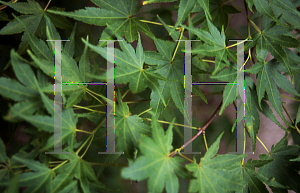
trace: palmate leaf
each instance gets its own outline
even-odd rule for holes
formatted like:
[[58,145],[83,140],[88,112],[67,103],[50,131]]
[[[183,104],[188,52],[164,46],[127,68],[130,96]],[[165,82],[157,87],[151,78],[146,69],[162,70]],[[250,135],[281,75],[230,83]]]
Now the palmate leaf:
[[[15,73],[20,82],[21,82],[30,88],[32,88],[39,91],[39,92],[47,110],[53,117],[54,113],[53,101],[48,98],[41,90],[38,82],[33,71],[30,66],[26,63],[24,59],[19,56],[14,50],[11,50],[11,54],[12,64]],[[14,105],[15,106],[11,108],[16,108],[12,111],[10,108],[10,113],[8,119],[9,120],[13,120],[18,117],[21,113],[27,114],[28,113],[30,114],[34,112],[40,104],[40,100],[36,100],[38,101],[28,101]],[[13,111],[18,113],[14,115]]]
[[125,151],[124,152],[128,158],[133,159],[134,154],[134,150],[138,145],[139,140],[141,139],[141,135],[148,135],[152,132],[149,126],[143,123],[142,124],[142,119],[136,115],[134,115],[130,116],[129,111],[128,105],[127,104],[122,102],[122,97],[120,92],[118,92],[118,104],[116,107],[115,129],[117,139],[119,147],[120,147],[121,151]]
[[6,78],[2,76],[0,80],[1,85],[1,89],[0,93],[2,96],[7,97],[15,101],[21,101],[13,105],[10,109],[8,113],[4,118],[9,121],[15,122],[21,119],[20,118],[19,115],[24,114],[30,115],[38,109],[42,107],[41,104],[41,100],[38,95],[37,87],[34,80],[35,76],[34,72],[24,59],[19,56],[15,51],[16,50],[11,50],[11,55],[12,65],[17,78],[22,84],[15,80]]
[[3,120],[4,119],[11,122],[17,122],[23,120],[20,117],[21,114],[30,115],[32,115],[37,109],[41,109],[43,106],[43,101],[41,100],[25,100],[27,101],[22,101],[17,103],[12,106],[10,106],[10,108],[6,116],[3,117]]
[[[275,13],[272,6],[271,5],[267,0],[253,0],[253,2],[258,12],[271,19],[277,23],[282,26],[287,26],[285,25],[284,24],[280,22]],[[276,1],[278,0],[274,0]]]
[[[275,123],[285,131],[287,131],[278,121],[273,113],[273,112],[267,102],[264,100],[261,101],[261,109],[258,103],[258,99],[257,94],[255,90],[257,90],[257,88],[254,83],[251,77],[247,75],[245,77],[245,82],[247,86],[246,88],[247,90],[250,89],[250,92],[251,96],[245,95],[248,97],[246,98],[251,98],[251,106],[247,103],[246,103],[248,107],[252,110],[254,110],[254,108],[252,105],[255,105],[258,110],[264,115],[268,118]],[[254,119],[254,123],[258,125],[259,125],[259,122],[258,122]],[[255,116],[258,113],[254,112]],[[252,114],[250,113],[248,114],[252,116]],[[256,142],[252,143],[255,144]],[[249,93],[249,91],[246,92]],[[255,118],[254,116],[252,117]],[[257,62],[256,64],[258,64]],[[250,99],[249,100],[250,102]]]
[[188,27],[187,29],[192,32],[200,38],[200,40],[202,40],[207,44],[203,44],[192,50],[193,53],[198,53],[202,54],[206,56],[216,56],[215,61],[215,68],[213,72],[212,71],[212,75],[214,75],[224,67],[226,65],[221,61],[227,61],[227,54],[228,52],[226,47],[224,27],[222,25],[222,29],[221,34],[219,31],[212,23],[208,18],[206,19],[210,33],[210,35],[207,31],[203,30],[196,30],[194,27],[190,28]]
[[[275,110],[285,122],[289,125],[290,125],[283,115],[281,101],[280,94],[275,84],[276,83],[279,87],[295,95],[300,96],[297,92],[293,87],[291,83],[287,80],[285,76],[281,75],[276,69],[274,69],[275,60],[271,60],[264,64],[264,66],[258,74],[257,83],[257,90],[258,102],[261,109],[261,100],[264,96],[265,90],[266,88],[269,99],[269,100]],[[275,83],[274,82],[273,80],[275,80]]]
[[212,20],[212,18],[210,14],[209,7],[209,0],[197,0],[198,4],[202,7],[205,12],[205,14],[209,16],[210,20]]
[[[98,163],[102,163],[104,164],[102,165],[93,165],[94,170],[95,169],[97,177],[99,177],[103,172],[107,165],[103,165],[106,164],[110,164],[115,162],[122,154],[109,154],[109,152],[106,153],[108,154],[104,154],[98,155],[98,152],[104,152],[106,151],[107,133],[106,125],[105,121],[102,122],[103,119],[107,118],[106,117],[105,115],[102,115],[99,120],[99,114],[98,114],[96,119],[96,115],[93,119],[97,121],[97,129],[98,127],[100,128],[96,130],[94,137],[88,150],[84,156],[84,160],[89,162]],[[117,138],[115,141],[115,152],[121,152],[120,148],[119,141]],[[102,121],[101,126],[99,125]],[[114,130],[111,132],[115,132]],[[97,155],[99,156],[94,156]]]
[[[63,144],[68,140],[74,137],[75,137],[76,131],[76,126],[78,119],[75,115],[73,110],[70,108],[62,111],[62,144]],[[39,115],[31,115],[19,114],[19,117],[40,129],[47,132],[52,133],[54,132],[54,117]],[[52,135],[48,140],[44,147],[39,151],[44,151],[54,147],[55,144],[59,143],[58,139],[57,138],[55,142],[54,139],[54,135]],[[14,111],[18,109],[11,109],[12,113],[18,113]]]
[[[144,91],[149,86],[153,91],[158,93],[158,96],[164,105],[166,105],[166,100],[170,98],[164,98],[160,91],[158,79],[163,80],[170,80],[161,75],[151,68],[144,69],[143,65],[144,65],[145,56],[142,47],[140,37],[139,38],[138,44],[136,52],[134,50],[132,46],[124,41],[121,37],[117,35],[118,39],[123,41],[120,41],[120,45],[123,51],[122,53],[119,49],[115,49],[115,62],[117,66],[108,70],[111,71],[115,70],[115,76],[114,76],[116,84],[127,83],[129,82],[129,87],[132,92],[137,93]],[[98,53],[103,57],[107,59],[107,49],[105,48],[94,46],[84,40],[82,41],[89,46],[93,50]],[[106,75],[97,76],[99,80],[107,80]]]
[[171,35],[175,30],[178,26],[178,25],[182,23],[185,18],[187,17],[194,7],[196,3],[197,0],[181,0],[179,4],[178,14],[178,18],[174,26],[169,33]]
[[170,150],[173,150],[172,144],[172,140],[173,136],[172,127],[174,120],[173,120],[166,133],[166,135],[164,131],[158,124],[156,116],[152,111],[152,139],[146,136],[144,136],[139,144],[139,148],[143,155],[139,157],[135,160],[129,164],[129,167],[125,168],[120,172],[123,178],[134,180],[143,180],[148,178],[148,192],[162,192],[165,186],[167,193],[177,193],[179,188],[179,181],[177,175],[187,178],[192,178],[192,175],[188,173],[180,163],[185,160],[179,157],[169,157]]
[[258,174],[262,174],[268,178],[275,177],[275,180],[281,184],[286,186],[289,189],[298,192],[300,191],[300,186],[299,184],[300,176],[299,174],[300,166],[299,162],[288,161],[295,158],[299,157],[300,150],[299,146],[295,145],[287,145],[287,138],[285,135],[277,144],[272,146],[270,154],[262,154],[258,156],[262,160],[274,160],[258,169]]
[[[34,52],[40,59],[40,60],[34,56],[28,51],[29,54],[35,62],[35,64],[41,68],[46,74],[50,76],[54,73],[53,64],[49,64],[53,61],[52,55],[50,50],[44,42],[44,41],[40,40],[29,32],[27,28],[23,22],[17,18],[16,18],[24,27],[28,35],[29,39],[29,43],[31,47]],[[88,73],[90,69],[89,66],[89,62],[86,58],[86,52],[85,50],[82,56],[81,55],[81,60],[79,65],[82,72],[79,74],[78,68],[75,60],[71,57],[69,52],[62,52],[62,76],[64,81],[69,82],[82,82],[82,74]],[[84,90],[82,89],[86,86],[81,85],[74,86],[69,86],[77,89],[76,91],[72,93],[68,100],[66,107],[67,108],[81,101]],[[48,39],[53,40],[59,40],[61,39],[59,34],[47,15],[44,15],[47,24],[46,28],[46,32]],[[54,54],[54,41],[48,41],[48,44]],[[63,89],[67,94],[71,94],[64,88],[69,85],[63,85]],[[32,81],[29,77],[27,81]]]
[[300,14],[299,12],[295,7],[290,1],[291,0],[284,0],[286,1],[280,0],[270,0],[270,3],[274,5],[280,9],[284,12],[291,13],[295,15],[300,19]]
[[17,156],[13,156],[16,161],[20,162],[25,165],[33,171],[31,171],[20,174],[19,179],[19,186],[25,186],[27,187],[25,191],[25,193],[29,193],[42,192],[45,190],[48,192],[52,192],[52,182],[53,174],[52,170],[43,164],[37,161],[33,160],[25,159]]
[[299,47],[300,43],[298,40],[292,37],[285,35],[289,32],[289,28],[284,27],[276,25],[272,22],[266,26],[265,27],[262,31],[262,33],[258,33],[253,36],[253,42],[252,42],[245,47],[246,51],[250,47],[256,44],[257,45],[256,54],[258,58],[259,61],[263,62],[265,59],[267,55],[267,51],[269,51],[274,57],[276,59],[283,64],[284,64],[292,78],[293,74],[291,70],[289,58],[284,48],[282,47]]
[[241,13],[235,7],[227,4],[222,3],[222,1],[218,0],[209,0],[211,1],[205,0],[198,0],[198,3],[197,3],[191,13],[198,12],[197,16],[193,19],[193,23],[197,26],[200,22],[202,24],[201,25],[200,29],[207,30],[208,30],[208,25],[206,20],[205,19],[207,16],[211,21],[212,23],[220,29],[221,29],[223,25],[226,32],[228,25],[229,19],[228,15],[230,14]]
[[193,175],[198,179],[191,179],[189,187],[189,192],[200,192],[198,193],[207,192],[225,192],[231,190],[231,191],[235,190],[239,190],[246,185],[240,176],[238,176],[236,171],[230,170],[235,166],[239,165],[243,157],[246,157],[246,155],[229,155],[231,154],[223,155],[218,155],[214,158],[213,158],[216,154],[219,148],[219,145],[223,132],[208,150],[205,154],[201,159],[199,164],[196,163],[196,159],[194,157],[194,163],[187,164],[186,167],[189,171],[193,172]]
[[92,0],[92,2],[101,8],[90,7],[86,7],[85,9],[76,10],[75,12],[64,12],[60,11],[48,10],[48,12],[73,18],[80,21],[93,25],[104,26],[108,25],[112,25],[114,33],[119,34],[121,37],[125,35],[125,38],[129,41],[127,42],[132,42],[137,39],[138,31],[142,31],[149,36],[154,36],[147,25],[147,24],[143,23],[133,16],[139,12],[141,7],[136,8],[137,0],[132,0],[134,1],[128,0],[122,1],[114,0],[110,1],[100,0]]
[[238,176],[239,176],[245,181],[247,185],[242,189],[236,192],[239,193],[247,192],[254,193],[267,193],[269,192],[266,187],[265,184],[269,186],[286,189],[286,187],[279,183],[273,178],[268,178],[263,174],[259,174],[255,171],[255,167],[258,168],[262,167],[264,165],[269,163],[273,161],[274,160],[255,160],[249,159],[243,166],[242,163],[241,163],[233,168],[230,169],[233,169],[231,170],[236,172]]
[[[157,73],[171,81],[164,81],[158,80],[159,84],[159,88],[157,90],[153,90],[151,94],[151,100],[150,105],[154,112],[160,115],[165,108],[164,101],[169,101],[171,95],[175,104],[182,114],[184,114],[184,80],[183,76],[184,72],[184,59],[181,55],[177,54],[173,62],[171,64],[173,53],[174,48],[175,50],[176,43],[168,41],[161,40],[155,38],[154,42],[159,53],[151,51],[145,52],[145,63],[152,65],[158,65],[154,67],[155,71],[153,72]],[[179,49],[182,48],[183,44],[180,44]]]
[[[81,188],[84,193],[88,193],[92,191],[91,190],[90,184],[92,183],[99,186],[95,188],[99,191],[109,191],[109,189],[104,185],[100,182],[98,180],[93,169],[90,164],[77,155],[73,152],[71,154],[67,155],[60,156],[58,157],[62,159],[66,159],[70,160],[70,162],[62,166],[56,170],[57,174],[56,178],[53,181],[53,192],[58,192],[62,190],[62,189],[66,189],[70,188],[67,186],[71,183],[74,183],[74,181],[77,181]],[[74,178],[75,176],[76,180]]]
[[[37,34],[41,35],[41,31],[46,27],[46,23],[44,17],[45,16],[47,16],[47,12],[45,13],[38,3],[33,0],[26,0],[29,2],[27,3],[20,2],[14,3],[10,3],[2,1],[0,1],[1,3],[6,5],[19,12],[27,15],[21,15],[17,18],[20,20],[27,26],[28,26],[28,31],[26,31],[23,25],[19,25],[19,22],[15,21],[18,19],[16,19],[10,22],[4,27],[0,30],[0,35],[9,35],[19,33],[25,31],[22,37],[21,42],[19,46],[17,51],[19,54],[23,54],[25,52],[29,45],[29,39],[28,35],[31,34]],[[65,25],[63,26],[71,26],[69,22],[67,22],[64,16],[60,16],[61,21],[65,21]],[[57,27],[61,27],[61,25],[58,25],[56,21],[55,23]],[[53,18],[53,16],[50,17]]]

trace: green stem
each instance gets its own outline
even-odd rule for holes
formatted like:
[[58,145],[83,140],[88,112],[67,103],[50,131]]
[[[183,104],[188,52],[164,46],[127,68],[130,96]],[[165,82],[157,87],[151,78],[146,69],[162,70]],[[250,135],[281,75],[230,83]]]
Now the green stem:
[[86,133],[91,135],[92,134],[94,133],[83,130],[76,129],[75,131],[78,132]]
[[44,9],[44,13],[46,11],[51,1],[52,0],[49,0],[45,8]]
[[255,137],[258,139],[258,140],[262,145],[268,153],[269,155],[270,153],[268,149],[267,149],[264,143],[260,140],[258,136]]
[[139,117],[143,114],[151,110],[153,108],[149,108],[151,109],[148,109],[140,113],[138,116]]
[[[184,127],[193,129],[197,129],[197,127],[193,127],[180,124],[176,123],[173,123],[173,125]],[[157,119],[158,122],[168,124],[169,124],[170,126],[171,122],[164,121],[158,120]],[[147,121],[153,121],[149,118],[141,118]]]
[[260,33],[261,33],[261,30],[257,27],[253,21],[249,19],[249,21],[256,30]]
[[208,148],[206,139],[205,135],[205,131],[203,131],[203,138],[206,150],[207,152],[208,150]]
[[294,126],[295,125],[295,127],[298,133],[300,134],[300,131],[298,127],[297,128],[297,124],[296,126],[293,120],[290,115],[285,106],[282,104],[283,107],[286,113],[290,119]]
[[280,96],[286,98],[296,101],[300,102],[300,100],[293,98],[283,95],[280,94]]
[[87,147],[84,152],[80,157],[83,158],[86,153],[88,150],[90,146],[92,141],[93,141],[94,135],[94,131],[92,135],[91,134],[92,137]]
[[96,99],[99,103],[103,104],[103,102],[101,101],[96,97],[89,91],[88,90],[87,88],[86,91],[90,96],[91,96]]
[[[138,20],[145,23],[149,23],[157,25],[163,25],[163,24],[156,22],[154,22],[146,20]],[[174,28],[174,26],[168,25],[170,28]],[[180,29],[180,27],[175,28],[178,29]]]
[[248,40],[248,38],[244,40],[235,44],[231,45],[226,47],[226,49],[236,46],[243,43],[244,42]]
[[57,169],[69,161],[70,160],[66,160],[62,162],[62,163],[51,169],[53,171]]
[[203,59],[201,59],[201,61],[213,63],[215,63],[215,61]]
[[89,140],[89,139],[93,137],[93,134],[89,136],[86,140],[80,147],[76,152],[76,155],[78,155],[78,154],[85,145]]
[[184,31],[184,28],[179,28],[182,30],[180,36],[179,41],[177,43],[176,48],[173,55],[171,62],[172,63],[174,59],[178,49],[180,42],[181,39]]
[[87,108],[82,106],[74,105],[72,106],[75,107],[87,110],[93,112],[95,112],[104,114],[107,112],[104,112],[100,111]]

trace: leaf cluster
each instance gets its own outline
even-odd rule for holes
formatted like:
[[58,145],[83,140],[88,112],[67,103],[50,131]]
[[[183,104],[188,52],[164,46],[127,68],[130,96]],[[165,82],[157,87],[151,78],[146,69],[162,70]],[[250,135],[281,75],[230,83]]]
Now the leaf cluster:
[[[245,0],[245,9],[228,4],[232,1],[214,0],[155,0],[143,1],[140,5],[138,0],[91,0],[91,6],[69,11],[51,5],[51,1],[44,7],[34,0],[18,1],[1,2],[0,20],[7,23],[0,31],[1,37],[9,37],[22,33],[18,46],[6,50],[10,60],[1,60],[0,95],[4,107],[1,115],[8,128],[2,128],[18,135],[13,126],[18,123],[29,137],[26,143],[12,148],[15,143],[4,134],[0,141],[0,192],[19,192],[19,188],[26,187],[25,192],[85,192],[133,191],[123,185],[124,179],[143,183],[144,191],[173,193],[181,192],[268,192],[266,184],[275,192],[300,191],[300,155],[299,137],[300,105],[295,101],[295,115],[291,116],[286,109],[281,94],[282,90],[290,94],[290,100],[300,101],[300,66],[299,47],[300,13],[297,9],[300,5],[298,0]],[[258,135],[262,115],[268,118],[286,132],[285,136],[265,154],[261,154],[257,160],[248,159],[243,146],[243,154],[218,154],[221,139],[235,137],[236,125],[241,122],[252,142],[252,151],[256,152],[257,140],[264,146]],[[208,83],[226,82],[220,93],[220,106],[209,120],[191,121],[188,116],[186,99],[189,92],[202,103],[211,104],[208,95],[201,85],[186,86],[186,81]],[[221,123],[220,129],[216,131],[217,123],[212,122],[216,115],[226,117],[225,110],[235,103],[238,95],[245,102],[238,104],[237,114],[243,113],[228,128]],[[228,25],[230,16],[240,13],[246,14],[247,25],[242,36]],[[238,67],[240,54],[233,48],[242,43],[228,45],[228,38],[238,36],[244,40],[244,50],[248,55],[243,65],[244,71]],[[61,131],[57,134],[55,121],[59,118],[55,110],[61,107],[54,102],[55,97],[62,97]],[[192,144],[203,150],[204,154],[186,156],[180,151]],[[108,74],[114,74],[115,100],[108,99]],[[108,136],[115,135],[114,152],[107,152]],[[114,132],[107,130],[106,120],[114,112]],[[194,137],[187,141],[183,136],[187,129],[194,130]],[[61,80],[62,93],[54,93],[53,84]],[[61,59],[57,58],[55,51],[58,45],[57,40],[61,40]],[[238,83],[239,73],[244,74],[243,94]],[[185,64],[191,62],[192,77],[185,76],[187,72]],[[55,77],[55,68],[61,68],[61,77]],[[62,148],[60,153],[52,152],[59,144]],[[107,105],[115,107],[113,112],[106,112]],[[288,145],[288,135],[292,135],[293,145]],[[275,111],[284,122],[285,126],[275,116]],[[199,107],[197,111],[211,112],[207,109]],[[187,50],[188,40],[192,40],[191,48]],[[165,3],[170,7],[154,8]],[[115,39],[113,53],[109,47]],[[60,65],[55,67],[54,60],[60,60]],[[0,44],[1,50],[7,49],[6,45]],[[174,10],[177,21],[172,20]],[[115,66],[106,70],[109,63]],[[8,6],[13,14],[7,14]],[[184,179],[188,180],[188,186],[184,185]],[[164,128],[160,123],[170,124]],[[203,136],[204,143],[198,143]],[[268,60],[269,53],[274,59]],[[186,57],[188,51],[191,58]]]

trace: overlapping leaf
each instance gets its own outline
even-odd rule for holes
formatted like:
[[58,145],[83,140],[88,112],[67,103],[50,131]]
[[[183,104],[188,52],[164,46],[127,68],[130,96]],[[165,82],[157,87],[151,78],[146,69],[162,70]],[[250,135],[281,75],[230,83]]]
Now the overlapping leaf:
[[[137,93],[144,91],[146,87],[150,87],[154,92],[158,93],[158,99],[165,105],[168,98],[164,98],[162,93],[160,93],[161,90],[159,86],[159,79],[163,80],[167,80],[168,77],[164,78],[164,75],[162,75],[150,67],[145,69],[144,68],[145,55],[142,48],[141,41],[139,36],[138,46],[135,52],[131,45],[125,42],[121,37],[117,35],[118,39],[124,41],[120,41],[121,49],[122,47],[123,52],[115,48],[115,63],[118,65],[114,68],[108,69],[109,71],[115,70],[115,83],[119,84],[122,83],[129,83],[129,87],[132,92]],[[88,46],[98,53],[103,57],[107,59],[107,55],[112,53],[107,53],[107,49],[105,48],[94,46],[83,40]],[[106,75],[102,75],[97,79],[103,80],[107,80]]]
[[133,157],[134,151],[135,149],[138,145],[139,140],[141,139],[141,135],[148,135],[152,132],[151,131],[149,126],[142,123],[142,119],[136,115],[129,116],[129,109],[127,104],[122,102],[122,99],[120,91],[118,94],[118,104],[116,107],[116,118],[115,127],[117,140],[119,144],[120,149],[125,152],[126,156],[127,156],[132,159]]
[[[62,15],[73,18],[80,21],[93,25],[104,26],[111,25],[114,33],[124,37],[130,42],[131,42],[137,39],[138,31],[141,31],[145,33],[149,36],[154,36],[147,25],[139,20],[141,18],[133,17],[139,12],[141,7],[136,7],[137,3],[137,0],[132,0],[134,1],[128,0],[122,1],[114,0],[110,1],[100,0],[92,0],[92,2],[101,8],[90,7],[86,7],[85,9],[76,10],[75,12],[63,12],[61,11],[47,10],[51,13]],[[112,37],[107,37],[108,39]]]
[[46,190],[50,192],[52,191],[52,183],[53,173],[51,169],[39,162],[38,161],[26,159],[15,156],[14,155],[14,159],[30,168],[33,171],[27,172],[25,172],[19,175],[19,185],[21,186],[25,186],[27,187],[25,191],[25,193],[29,193],[42,192]]
[[258,174],[262,174],[268,178],[275,177],[276,181],[294,191],[299,192],[300,190],[299,179],[300,181],[299,169],[300,171],[300,164],[296,161],[294,162],[288,161],[295,158],[299,156],[300,150],[299,146],[295,145],[287,145],[287,138],[285,135],[277,144],[272,146],[270,154],[262,154],[258,157],[262,160],[274,160],[269,163],[263,166],[258,170]]
[[172,144],[172,140],[173,136],[172,127],[174,120],[165,134],[164,131],[158,124],[156,117],[153,112],[152,127],[152,139],[146,136],[143,137],[139,145],[139,149],[140,149],[143,155],[139,157],[129,165],[129,167],[123,169],[121,173],[122,177],[133,180],[141,180],[148,179],[148,188],[149,192],[162,192],[165,186],[167,193],[177,193],[179,188],[179,181],[177,175],[188,178],[192,177],[184,168],[180,163],[184,160],[179,157],[169,157],[170,150],[173,150]]
[[274,68],[274,64],[275,62],[276,61],[272,60],[264,64],[264,66],[261,70],[258,75],[257,82],[257,93],[259,106],[261,107],[261,99],[263,98],[265,91],[266,88],[268,96],[270,102],[275,110],[286,123],[288,123],[284,116],[283,115],[280,94],[275,84],[275,83],[281,88],[292,94],[299,96],[300,94],[296,92],[292,85],[286,78],[286,77],[281,74],[275,69]]
[[[46,24],[44,20],[44,16],[48,14],[47,12],[45,13],[38,3],[33,0],[26,0],[29,2],[27,3],[20,2],[14,3],[10,3],[2,1],[0,1],[2,4],[6,5],[19,12],[27,15],[22,15],[18,17],[27,27],[28,25],[28,32],[25,32],[22,37],[22,40],[17,50],[19,54],[23,54],[28,47],[29,45],[29,39],[28,35],[31,34],[36,34],[41,35],[41,29],[45,28]],[[1,35],[7,35],[19,33],[20,33],[26,30],[25,29],[22,24],[21,26],[15,19],[7,24],[6,26],[1,29],[0,34]],[[68,25],[69,28],[71,26],[69,22],[67,21],[65,17],[61,16],[55,16],[51,15],[52,20],[53,19],[55,26],[60,27],[65,29]],[[64,23],[64,25],[61,25],[60,21]]]
[[187,17],[194,7],[196,3],[196,0],[181,0],[179,5],[178,14],[178,18],[174,26],[170,32],[169,31],[170,36],[175,30],[175,28],[177,28],[179,24],[181,24],[186,17]]
[[234,166],[239,165],[242,158],[247,156],[245,155],[229,155],[231,154],[223,155],[218,155],[214,158],[213,158],[216,154],[219,148],[219,145],[223,132],[208,150],[205,154],[201,159],[199,164],[196,163],[196,159],[194,157],[194,163],[187,164],[186,167],[189,171],[193,172],[193,175],[198,179],[191,179],[189,187],[189,192],[224,192],[228,191],[239,190],[243,188],[246,184],[245,183],[240,176],[238,176],[236,172],[231,170]]
[[[4,84],[3,83],[2,96],[7,96],[14,100],[18,101],[25,100],[17,104],[10,108],[9,113],[6,117],[7,120],[17,121],[22,119],[43,130],[50,132],[54,132],[54,105],[53,107],[54,102],[47,97],[42,91],[32,70],[28,64],[24,62],[20,56],[13,50],[11,52],[12,64],[16,72],[17,78],[25,84],[32,87],[26,87],[22,85],[15,80],[10,79],[2,77],[1,80]],[[62,136],[63,142],[70,138],[74,137],[76,126],[77,120],[72,109],[68,109],[63,111],[62,124]],[[37,109],[41,107],[41,101],[43,102],[47,110],[53,117],[38,115],[32,115]],[[52,135],[48,141],[44,149],[47,149],[54,146],[54,144],[54,139]],[[34,96],[29,94],[34,93]],[[31,74],[31,77],[27,76]],[[40,98],[37,96],[40,95]]]
[[259,168],[266,164],[267,164],[273,161],[274,160],[255,160],[249,159],[243,166],[242,163],[241,163],[234,168],[232,168],[232,170],[237,172],[237,175],[241,177],[246,183],[247,184],[244,188],[236,192],[240,192],[261,193],[266,193],[270,192],[267,189],[265,184],[266,184],[271,187],[274,187],[281,188],[285,189],[286,187],[279,183],[273,178],[267,178],[264,174],[260,174],[255,171],[255,168]]
[[[163,81],[159,80],[159,90],[153,90],[151,94],[151,100],[150,105],[157,114],[160,115],[164,108],[163,101],[169,101],[171,95],[175,104],[182,114],[184,114],[184,89],[183,85],[184,83],[183,76],[184,72],[183,57],[179,53],[171,64],[173,53],[173,49],[174,51],[176,45],[175,43],[154,38],[154,42],[159,53],[151,51],[145,52],[145,63],[152,65],[158,65],[154,68],[155,72],[168,79],[173,81]],[[159,97],[162,96],[162,98]]]
[[289,58],[286,52],[283,48],[284,47],[299,47],[300,44],[299,41],[292,37],[285,35],[289,32],[289,28],[276,25],[273,23],[271,23],[263,29],[261,33],[258,33],[253,36],[253,42],[252,42],[245,47],[246,51],[250,47],[256,44],[257,46],[256,51],[257,59],[262,62],[266,59],[267,53],[268,50],[274,57],[276,59],[280,62],[284,64],[291,76],[293,76],[292,75]]
[[[73,151],[71,155],[64,155],[59,157],[61,158],[70,160],[70,162],[64,165],[57,169],[57,175],[55,179],[53,181],[53,192],[57,192],[66,189],[70,188],[72,190],[76,189],[75,188],[75,187],[72,188],[68,187],[70,183],[71,184],[76,183],[73,181],[77,181],[78,185],[79,183],[81,188],[85,193],[91,192],[91,183],[98,186],[99,187],[93,187],[99,191],[109,191],[109,189],[104,185],[100,182],[98,180],[93,169],[90,164],[77,155],[76,155]],[[76,179],[73,178],[75,177]]]
[[227,59],[228,49],[226,48],[225,37],[224,29],[222,26],[222,29],[221,34],[218,30],[211,22],[207,17],[207,19],[208,26],[210,33],[204,30],[196,30],[195,28],[185,27],[186,28],[200,38],[201,41],[202,39],[205,43],[192,50],[193,53],[200,53],[206,56],[216,56],[215,61],[215,68],[212,74],[213,75],[214,75],[224,67],[226,65],[222,62],[225,61],[226,63]]

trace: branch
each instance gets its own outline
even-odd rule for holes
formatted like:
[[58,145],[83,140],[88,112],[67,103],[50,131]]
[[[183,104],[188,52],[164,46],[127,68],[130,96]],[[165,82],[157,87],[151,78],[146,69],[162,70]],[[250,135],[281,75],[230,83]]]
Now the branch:
[[[202,128],[198,127],[200,128],[196,128],[199,130],[191,139],[181,146],[180,150],[183,149],[194,140],[204,131],[206,130],[206,129],[210,124],[216,116],[222,105],[222,102],[221,102],[213,114],[210,118]],[[176,149],[174,152],[169,155],[169,157],[172,157],[176,155],[178,151]]]

